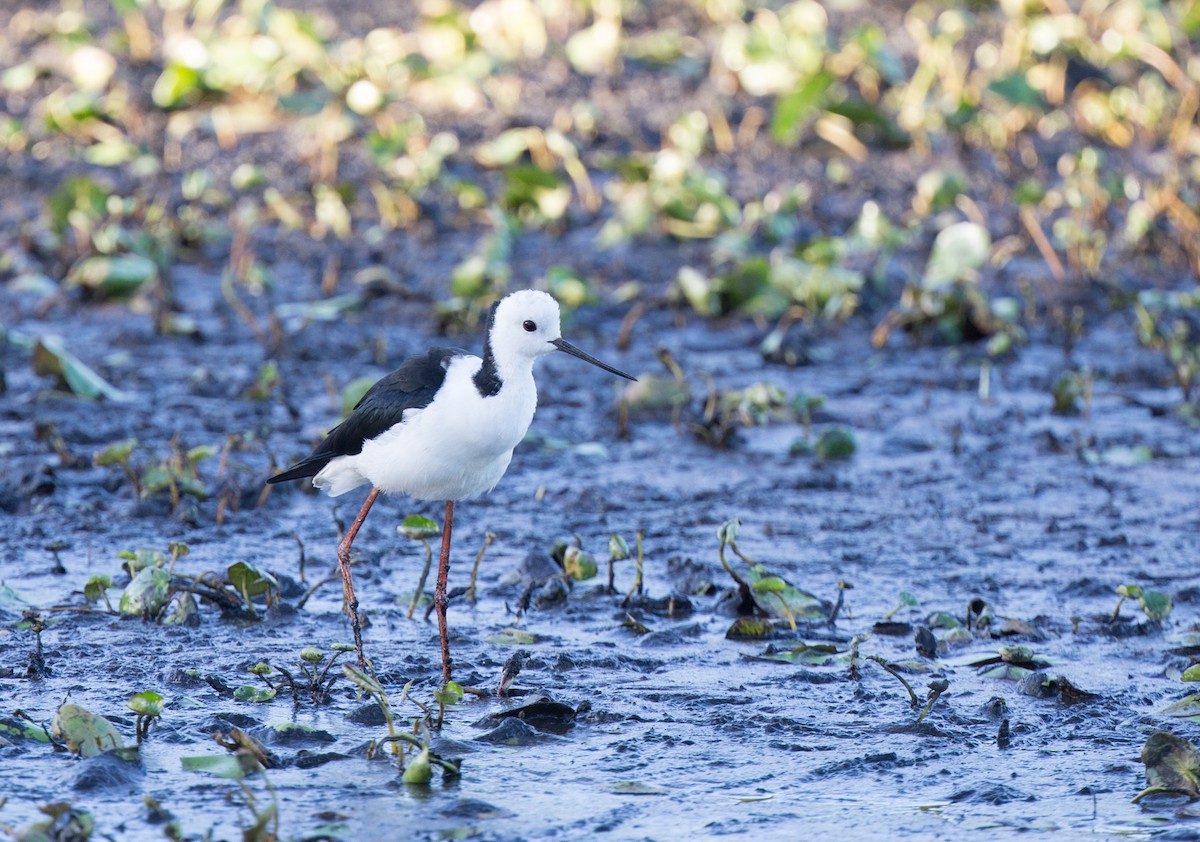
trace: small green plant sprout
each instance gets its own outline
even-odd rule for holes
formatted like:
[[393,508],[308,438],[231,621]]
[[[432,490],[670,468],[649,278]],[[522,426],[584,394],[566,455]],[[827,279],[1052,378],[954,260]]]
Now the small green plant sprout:
[[[418,750],[416,756],[406,762],[402,775],[402,781],[409,786],[425,786],[430,783],[434,766],[440,767],[444,778],[457,778],[461,773],[461,759],[443,759],[430,748],[431,734],[429,726],[423,721],[419,721],[415,728],[415,734],[400,732],[396,737],[407,742]],[[461,689],[458,696],[461,698]]]
[[171,443],[168,455],[160,461],[151,463],[141,474],[141,497],[149,497],[165,490],[169,493],[173,510],[178,508],[184,494],[200,500],[206,499],[208,495],[207,487],[199,477],[198,470],[199,463],[218,452],[214,446],[198,446],[183,452],[177,436]]
[[179,559],[190,553],[190,548],[187,544],[182,542],[173,541],[168,544],[169,561],[167,569],[168,573],[173,573],[175,564]]
[[108,612],[115,613],[114,609],[108,596],[107,590],[112,587],[112,580],[110,576],[97,574],[90,577],[84,587],[84,597],[90,604],[99,600],[103,601]]
[[404,518],[397,530],[398,534],[411,539],[420,541],[425,551],[425,557],[423,567],[406,616],[411,620],[417,607],[424,595],[424,588],[431,566],[432,548],[427,539],[441,535],[441,529],[435,521],[417,514],[412,514]]
[[445,711],[447,706],[455,705],[462,701],[464,693],[462,686],[456,682],[450,681],[434,693],[434,698],[438,705],[438,713],[435,727],[440,729],[443,723]]
[[315,703],[326,703],[330,696],[330,690],[335,680],[341,676],[341,672],[330,676],[331,669],[345,652],[355,650],[352,644],[335,643],[330,648],[334,654],[327,656],[320,648],[311,646],[305,647],[299,652],[300,672],[303,677],[303,688],[290,672],[282,667],[276,667],[276,670],[285,676],[291,688],[294,700],[298,700],[298,693],[303,689]]
[[1142,290],[1134,307],[1138,340],[1145,347],[1161,352],[1170,364],[1176,384],[1180,387],[1185,404],[1191,402],[1194,382],[1200,371],[1200,292],[1167,292],[1156,290]]
[[1127,599],[1137,600],[1144,613],[1151,621],[1160,622],[1170,615],[1172,604],[1170,596],[1162,592],[1146,590],[1136,585],[1120,585],[1115,590],[1120,597],[1109,620],[1112,624],[1118,620],[1120,609]]
[[274,699],[278,691],[277,687],[268,677],[273,669],[271,665],[265,662],[258,662],[248,668],[248,672],[256,676],[267,686],[263,688],[252,685],[244,685],[237,688],[234,692],[234,697],[237,701],[257,703],[265,702]]
[[[1082,371],[1067,371],[1060,375],[1051,388],[1052,404],[1052,412],[1057,415],[1072,416],[1082,414],[1091,403],[1093,384],[1093,377],[1090,368]],[[1082,400],[1083,406],[1079,405]]]
[[128,707],[137,715],[136,722],[136,738],[139,745],[148,734],[151,724],[160,717],[164,707],[164,698],[159,694],[152,691],[142,691],[128,700]]
[[896,614],[905,609],[920,610],[921,604],[919,600],[911,593],[907,591],[900,591],[897,596],[897,604],[883,616],[883,621],[890,621]]
[[847,428],[839,426],[823,430],[818,436],[812,451],[818,460],[824,461],[847,460],[855,453],[857,446],[856,439],[852,431]]
[[1141,753],[1141,759],[1146,769],[1147,786],[1132,799],[1133,803],[1153,794],[1176,794],[1186,796],[1190,802],[1200,799],[1200,752],[1194,744],[1185,738],[1163,731],[1157,731],[1148,738]]
[[231,588],[240,596],[246,614],[252,618],[257,616],[254,601],[255,597],[264,596],[267,610],[278,599],[279,587],[278,580],[271,574],[243,561],[237,561],[226,569],[226,579]]
[[141,477],[130,463],[130,459],[138,444],[138,439],[130,438],[109,445],[94,454],[93,459],[93,465],[97,467],[105,467],[113,465],[120,465],[133,486],[136,496],[142,497]]
[[478,573],[484,556],[488,548],[496,539],[496,535],[490,531],[485,533],[484,541],[479,550],[474,561],[466,595],[469,602],[474,605],[476,598],[476,589]]
[[592,554],[582,549],[580,536],[576,535],[570,543],[557,542],[551,551],[551,556],[554,560],[563,570],[562,577],[566,582],[585,581],[594,577],[598,569]]
[[973,221],[964,221],[950,225],[940,231],[936,238],[923,277],[903,291],[899,304],[888,313],[872,332],[872,344],[878,348],[886,343],[891,332],[898,327],[916,333],[930,332],[936,341],[945,344],[956,344],[988,338],[987,351],[990,356],[1004,355],[1025,335],[1016,322],[1020,309],[1017,300],[1009,298],[988,299],[978,284],[979,270],[991,254],[991,238],[983,225]]
[[277,362],[272,359],[267,359],[260,367],[256,375],[254,383],[244,391],[243,397],[252,400],[263,401],[270,400],[273,394],[281,385],[282,381]]
[[627,607],[632,599],[635,593],[640,597],[644,592],[644,559],[643,544],[644,530],[638,528],[636,535],[635,580],[623,602],[621,607]]
[[1181,673],[1181,680],[1185,682],[1200,682],[1200,663],[1192,664]]
[[[718,530],[718,556],[722,566],[738,586],[742,605],[750,604],[763,616],[786,620],[793,631],[797,630],[796,618],[828,621],[833,606],[814,595],[797,588],[744,554],[737,546],[737,536],[740,529],[740,520],[735,518],[724,523]],[[742,573],[735,571],[725,554],[726,545],[747,565]],[[736,633],[744,636],[749,629],[745,623],[740,625],[735,621]]]
[[608,544],[609,555],[608,566],[608,582],[607,587],[608,593],[612,594],[616,592],[614,581],[614,562],[626,560],[630,557],[630,552],[627,543],[623,537],[614,532],[610,537]]

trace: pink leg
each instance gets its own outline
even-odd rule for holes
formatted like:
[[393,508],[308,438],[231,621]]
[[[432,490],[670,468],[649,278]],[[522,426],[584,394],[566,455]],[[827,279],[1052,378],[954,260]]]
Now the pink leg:
[[379,493],[379,488],[373,487],[364,504],[354,521],[343,537],[337,549],[337,555],[343,580],[345,601],[349,609],[359,668],[365,668],[366,662],[363,652],[360,624],[358,614],[358,603],[354,591],[350,561],[351,546],[372,505]]
[[434,596],[434,605],[438,619],[444,681],[448,683],[451,679],[451,660],[449,646],[447,615],[447,583],[454,503],[452,499],[446,505],[438,572]]

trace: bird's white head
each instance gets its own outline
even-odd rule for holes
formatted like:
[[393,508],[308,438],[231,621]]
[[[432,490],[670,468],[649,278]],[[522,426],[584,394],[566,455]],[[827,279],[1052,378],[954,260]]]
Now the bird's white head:
[[509,294],[497,304],[489,329],[489,339],[498,362],[521,358],[531,360],[557,350],[553,342],[561,338],[560,311],[558,303],[547,293],[534,290],[521,290]]
[[556,350],[563,351],[612,373],[631,380],[635,378],[596,359],[563,340],[561,333],[559,304],[545,292],[533,290],[520,290],[507,295],[496,306],[489,329],[489,341],[496,365],[503,375],[508,370],[522,368],[527,372],[531,370],[533,360]]

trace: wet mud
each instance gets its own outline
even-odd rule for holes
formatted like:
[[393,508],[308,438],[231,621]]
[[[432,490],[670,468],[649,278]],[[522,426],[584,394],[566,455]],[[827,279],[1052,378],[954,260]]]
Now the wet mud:
[[[692,413],[705,399],[706,375],[719,390],[768,381],[786,392],[825,396],[811,434],[840,425],[852,431],[859,447],[846,461],[790,453],[805,427],[790,421],[740,429],[733,447],[714,450],[668,416],[633,413],[619,436],[618,383],[562,354],[539,364],[540,407],[531,432],[494,494],[458,506],[451,586],[464,586],[485,533],[492,532],[474,605],[458,596],[449,610],[456,680],[490,692],[450,707],[431,745],[441,756],[462,759],[461,776],[408,786],[388,756],[368,758],[368,744],[388,734],[375,705],[342,677],[321,700],[281,692],[270,702],[237,701],[233,688],[263,684],[247,670],[261,661],[298,673],[301,648],[350,641],[337,580],[296,607],[307,587],[332,573],[339,526],[355,515],[359,495],[332,501],[291,486],[260,496],[271,469],[301,454],[338,415],[339,389],[355,377],[381,374],[437,336],[428,299],[383,295],[336,321],[291,325],[268,351],[222,299],[212,269],[180,265],[174,281],[183,311],[198,322],[198,338],[159,337],[148,319],[116,304],[59,308],[47,318],[17,294],[7,298],[11,332],[70,334],[73,349],[133,396],[129,403],[85,402],[57,392],[10,349],[0,415],[3,468],[0,526],[0,687],[4,710],[47,724],[64,698],[110,719],[130,744],[136,722],[125,701],[147,689],[167,698],[134,763],[76,756],[31,739],[0,739],[0,822],[18,829],[42,817],[38,805],[65,800],[94,814],[98,834],[115,839],[161,839],[166,812],[186,838],[237,839],[254,821],[239,782],[183,769],[182,757],[224,754],[211,735],[237,726],[267,747],[275,767],[244,782],[260,808],[276,797],[282,838],[697,838],[724,836],[931,839],[954,835],[1133,838],[1186,831],[1179,801],[1129,802],[1145,783],[1139,752],[1150,730],[1178,725],[1159,710],[1184,694],[1177,672],[1189,662],[1173,640],[1195,620],[1200,598],[1196,502],[1200,497],[1200,447],[1155,356],[1132,349],[1126,316],[1096,316],[1069,362],[1094,371],[1094,392],[1082,415],[1053,415],[1049,387],[1067,364],[1061,344],[1041,335],[989,369],[983,394],[979,348],[918,347],[902,336],[875,352],[865,319],[812,342],[819,362],[796,368],[764,363],[757,346],[764,332],[749,322],[708,323],[655,307],[635,326],[628,351],[612,347],[627,305],[584,308],[564,328],[572,342],[628,371],[661,373],[655,349],[666,346],[692,377]],[[440,506],[383,498],[355,542],[367,653],[394,704],[404,689],[428,706],[441,683],[435,621],[406,616],[424,550],[395,531],[407,513],[440,518]],[[115,595],[127,581],[118,551],[189,544],[174,572],[193,576],[246,560],[281,581],[280,603],[253,620],[201,600],[197,625],[168,626],[109,613],[81,593],[91,575],[112,576]],[[717,528],[740,517],[739,550],[791,583],[835,603],[840,579],[852,586],[835,621],[779,622],[768,640],[727,640],[741,600],[718,560]],[[216,456],[198,467],[207,499],[139,498],[119,466],[93,467],[93,454],[115,440],[136,436],[140,460],[204,444],[222,448],[238,433],[218,469]],[[597,557],[599,576],[569,586],[553,578],[552,544],[576,536]],[[645,592],[627,601],[635,565],[617,562],[614,595],[606,590],[607,540],[617,532],[631,545],[643,531]],[[1010,645],[1027,645],[1042,659],[1032,677],[1004,678],[964,662]],[[1175,608],[1164,622],[1150,622],[1131,601],[1110,621],[1124,583],[1169,592]],[[264,308],[318,297],[315,274],[298,270],[253,305]],[[930,683],[949,682],[923,719],[897,678],[869,656],[894,664],[925,706]],[[266,357],[278,359],[281,384],[263,401],[250,393]],[[833,645],[829,655],[791,664],[772,658],[803,643]],[[524,664],[505,699],[494,695],[505,663],[521,650]],[[540,696],[559,703],[525,719],[502,714]],[[405,728],[422,712],[403,702],[394,706]],[[39,640],[23,613],[32,608],[46,623]],[[963,624],[952,635],[941,613]]]

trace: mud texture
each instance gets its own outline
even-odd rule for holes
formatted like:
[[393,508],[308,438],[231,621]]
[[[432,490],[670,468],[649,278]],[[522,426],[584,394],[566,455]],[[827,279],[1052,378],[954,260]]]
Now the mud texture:
[[[81,306],[46,322],[9,297],[15,331],[61,330],[135,400],[87,403],[49,391],[50,383],[10,360],[4,408],[4,640],[1,685],[6,707],[47,723],[65,697],[111,719],[131,742],[134,721],[124,702],[143,689],[163,693],[168,707],[142,747],[137,774],[113,773],[39,743],[18,740],[3,748],[4,823],[20,828],[48,801],[68,800],[94,813],[99,831],[121,839],[159,838],[142,799],[148,795],[176,817],[185,835],[233,838],[251,820],[234,783],[181,769],[181,756],[222,753],[209,734],[234,724],[267,740],[270,726],[293,721],[320,730],[312,743],[269,745],[281,767],[269,770],[284,838],[434,837],[464,834],[497,839],[569,837],[607,830],[615,839],[816,833],[841,838],[886,829],[893,838],[928,839],[973,829],[1138,836],[1171,819],[1173,806],[1130,805],[1144,778],[1138,755],[1148,730],[1170,723],[1155,712],[1182,692],[1167,670],[1186,664],[1168,637],[1194,620],[1200,596],[1195,512],[1200,464],[1194,431],[1167,411],[1178,395],[1155,386],[1157,359],[1130,354],[1124,321],[1097,322],[1073,356],[1096,373],[1087,416],[1053,416],[1048,386],[1063,362],[1062,349],[1036,339],[992,371],[986,400],[969,349],[867,348],[864,327],[851,326],[817,346],[828,361],[797,369],[763,364],[752,325],[706,324],[656,309],[637,325],[628,353],[611,348],[622,308],[585,310],[567,328],[572,341],[633,372],[653,371],[656,345],[725,389],[760,381],[829,398],[813,427],[847,426],[860,446],[844,463],[788,455],[798,423],[746,428],[735,448],[715,451],[666,419],[632,418],[628,438],[618,438],[612,382],[564,355],[540,366],[542,407],[504,482],[490,497],[459,506],[452,585],[463,585],[485,531],[494,531],[474,607],[459,598],[450,609],[457,680],[492,690],[515,647],[484,641],[511,626],[535,636],[514,690],[548,696],[579,711],[488,740],[495,714],[529,698],[473,698],[450,710],[433,748],[463,761],[461,778],[427,787],[404,786],[393,763],[365,759],[365,744],[387,733],[346,679],[338,679],[324,704],[282,693],[271,703],[236,702],[225,689],[256,682],[245,670],[259,660],[297,670],[299,649],[349,640],[337,582],[324,586],[298,611],[300,544],[309,583],[330,572],[338,527],[358,506],[284,488],[255,505],[271,464],[296,456],[337,414],[327,385],[383,371],[365,337],[386,337],[386,363],[432,340],[427,307],[385,297],[340,322],[310,325],[286,336],[279,356],[287,401],[244,398],[264,352],[221,302],[205,269],[179,267],[177,285],[203,339],[164,339],[122,307]],[[82,586],[93,573],[124,582],[117,551],[189,544],[175,571],[192,575],[245,559],[284,581],[283,605],[252,622],[202,603],[198,627],[168,627],[82,608]],[[403,514],[441,511],[394,498],[377,505],[356,543],[368,652],[393,700],[407,681],[426,704],[439,684],[435,623],[405,617],[423,551],[394,531]],[[836,622],[780,631],[769,643],[726,640],[738,599],[716,556],[719,524],[741,517],[740,549],[784,577],[832,602],[838,578],[854,585]],[[92,452],[130,434],[151,454],[245,433],[218,479],[210,462],[199,470],[214,496],[171,510],[165,495],[139,501],[118,467],[91,468]],[[1081,699],[1054,683],[997,679],[945,659],[1025,643],[1052,663],[1044,673],[1089,694]],[[551,543],[575,535],[600,559],[601,576],[567,589],[539,585],[520,619],[513,614],[528,585],[552,572]],[[971,600],[985,600],[993,622],[931,659],[916,656],[912,630],[938,611],[965,620]],[[646,594],[623,608],[633,563],[617,564],[615,597],[602,585],[609,533],[632,539],[644,530]],[[1146,622],[1135,604],[1109,623],[1121,583],[1170,591],[1176,608],[1165,624]],[[867,654],[899,662],[920,696],[939,677],[950,685],[920,723],[902,687]],[[759,659],[798,640],[835,643],[842,656],[808,667]],[[844,653],[896,605],[901,590],[921,601],[891,618],[910,625],[860,643],[856,678]],[[44,668],[31,668],[36,635],[18,622],[27,607],[41,609]],[[1116,448],[1149,447],[1150,461],[1123,466]],[[287,295],[307,295],[300,275]]]

